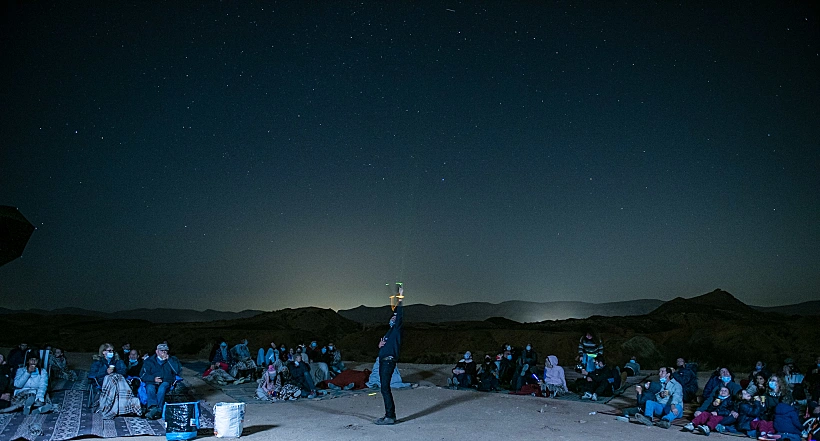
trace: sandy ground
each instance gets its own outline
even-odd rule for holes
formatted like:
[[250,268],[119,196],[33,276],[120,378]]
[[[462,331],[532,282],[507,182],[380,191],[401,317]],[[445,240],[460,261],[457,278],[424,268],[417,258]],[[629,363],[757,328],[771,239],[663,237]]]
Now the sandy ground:
[[[316,401],[301,399],[295,402],[273,403],[252,403],[247,406],[243,438],[254,440],[318,438],[332,440],[489,440],[506,439],[512,436],[517,440],[611,440],[616,439],[657,440],[694,439],[674,426],[668,430],[617,421],[614,416],[600,413],[627,406],[630,399],[634,399],[634,388],[630,389],[623,399],[616,400],[607,405],[589,402],[577,402],[525,396],[448,389],[443,387],[452,365],[398,364],[404,381],[418,383],[418,388],[393,391],[399,420],[394,426],[375,426],[372,421],[384,414],[382,397],[377,391],[365,390],[353,395]],[[212,404],[223,401],[231,403],[235,400],[205,383],[192,371],[184,369],[186,380],[195,390],[197,396]],[[91,354],[71,354],[72,364],[77,368],[88,368],[78,360],[89,359]],[[202,429],[197,439],[214,438],[212,430]],[[349,367],[359,369],[369,368],[373,363],[350,363]],[[157,437],[118,438],[118,439],[156,441]]]

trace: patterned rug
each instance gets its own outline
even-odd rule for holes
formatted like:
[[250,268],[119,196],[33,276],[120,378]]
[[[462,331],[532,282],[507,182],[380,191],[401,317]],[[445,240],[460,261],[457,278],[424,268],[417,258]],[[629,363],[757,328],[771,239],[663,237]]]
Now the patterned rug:
[[[144,435],[165,436],[164,420],[148,420],[136,417],[117,417],[111,420],[104,420],[101,415],[94,413],[86,407],[88,399],[88,382],[85,371],[77,371],[79,380],[75,381],[58,380],[54,382],[51,397],[56,410],[47,414],[32,413],[31,415],[24,415],[19,411],[0,415],[0,440],[59,441],[89,436],[94,436],[106,438]],[[213,428],[214,419],[212,409],[200,400],[200,428]]]

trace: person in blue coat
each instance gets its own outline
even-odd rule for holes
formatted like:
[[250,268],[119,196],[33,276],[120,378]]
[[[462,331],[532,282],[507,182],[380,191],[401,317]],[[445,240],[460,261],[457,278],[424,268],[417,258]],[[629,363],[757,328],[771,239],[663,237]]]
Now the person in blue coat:
[[101,387],[106,376],[115,373],[117,373],[124,376],[127,369],[125,363],[120,359],[119,355],[115,350],[112,344],[108,343],[104,343],[99,348],[98,353],[95,357],[88,374],[88,379],[94,379],[97,385]]

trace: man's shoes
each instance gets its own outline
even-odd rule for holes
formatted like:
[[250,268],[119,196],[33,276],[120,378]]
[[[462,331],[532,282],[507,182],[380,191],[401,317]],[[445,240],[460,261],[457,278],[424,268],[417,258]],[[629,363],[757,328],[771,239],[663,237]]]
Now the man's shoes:
[[583,400],[587,399],[591,399],[592,398],[592,394],[588,392],[585,392],[583,396],[580,398]]
[[349,383],[348,385],[343,388],[343,390],[353,390],[355,386],[355,383]]
[[335,391],[340,391],[343,389],[337,385],[336,385],[332,383],[328,383],[328,388]]
[[726,432],[726,429],[724,425],[719,424],[717,425],[716,426],[716,431],[722,434]]
[[597,394],[593,393],[590,399],[593,401],[597,401],[598,399]]
[[160,418],[161,417],[161,413],[158,407],[156,406],[150,406],[147,411],[145,415],[145,418],[151,420],[156,420]]
[[652,426],[653,424],[652,419],[649,418],[642,414],[638,413],[634,416],[638,422],[647,426]]
[[311,391],[307,397],[308,399],[312,399],[316,397],[317,394],[316,391]]
[[668,429],[672,426],[671,425],[670,421],[661,419],[656,423],[656,427],[657,426],[664,429]]
[[695,431],[695,427],[692,422],[688,423],[682,428],[687,431],[693,432]]
[[710,435],[710,430],[708,426],[704,424],[705,425],[700,425],[699,424],[698,429],[703,435],[708,436]]
[[374,423],[377,425],[392,425],[396,422],[394,418],[384,417],[377,419]]

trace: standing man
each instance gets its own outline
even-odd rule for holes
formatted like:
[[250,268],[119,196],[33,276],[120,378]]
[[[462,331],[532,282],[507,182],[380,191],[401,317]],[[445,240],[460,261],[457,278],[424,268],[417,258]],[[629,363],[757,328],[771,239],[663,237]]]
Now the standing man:
[[395,424],[396,420],[395,406],[391,389],[391,379],[397,363],[401,343],[401,339],[403,318],[403,286],[398,288],[397,300],[398,300],[396,308],[389,322],[389,329],[379,343],[379,362],[380,390],[383,397],[385,408],[385,416],[376,420],[374,424],[381,425],[390,425]]
[[171,388],[181,371],[181,365],[176,357],[169,357],[169,346],[165,343],[157,344],[155,354],[144,361],[140,379],[146,385],[147,402],[148,410],[145,416],[148,419],[159,419],[162,414],[162,408],[165,402],[165,395]]

